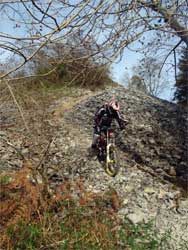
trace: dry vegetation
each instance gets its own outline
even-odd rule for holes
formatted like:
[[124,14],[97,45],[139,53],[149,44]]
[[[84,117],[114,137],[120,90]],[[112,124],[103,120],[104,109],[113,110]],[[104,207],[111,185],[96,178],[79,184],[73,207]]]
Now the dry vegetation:
[[[27,162],[22,170],[14,174],[1,176],[1,196],[2,200],[0,214],[2,219],[1,224],[1,249],[59,249],[58,246],[67,244],[67,248],[61,249],[74,249],[73,247],[78,244],[82,245],[84,243],[85,247],[80,249],[88,249],[86,246],[90,244],[98,245],[102,244],[106,249],[114,244],[112,241],[116,231],[111,232],[108,223],[115,228],[118,221],[115,220],[115,212],[119,203],[119,199],[115,191],[110,192],[104,195],[98,195],[86,192],[83,187],[81,181],[73,184],[69,182],[63,184],[57,187],[51,194],[43,183],[38,184],[32,173],[32,168],[31,164]],[[77,199],[73,198],[74,192],[80,193]]]
[[166,237],[162,239],[157,236],[150,223],[136,226],[132,225],[128,220],[121,221],[117,218],[116,211],[121,207],[121,202],[115,190],[111,188],[107,193],[96,194],[85,190],[81,180],[73,183],[67,181],[53,189],[49,190],[49,187],[43,182],[38,183],[39,178],[33,175],[33,168],[30,162],[25,162],[24,168],[14,174],[12,173],[1,176],[1,189],[0,193],[2,202],[0,210],[1,222],[1,241],[0,249],[5,250],[14,250],[63,249],[106,249],[110,250],[115,249],[137,249],[141,250],[162,249],[165,243]]

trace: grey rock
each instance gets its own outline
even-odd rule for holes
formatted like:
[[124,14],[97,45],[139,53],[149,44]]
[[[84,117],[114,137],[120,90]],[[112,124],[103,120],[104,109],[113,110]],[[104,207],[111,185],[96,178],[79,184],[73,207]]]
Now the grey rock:
[[3,137],[7,136],[7,133],[5,131],[1,131],[0,129],[0,138],[2,136]]
[[137,224],[143,222],[145,220],[146,216],[142,211],[137,210],[136,212],[132,213],[127,215],[127,217],[133,224]]

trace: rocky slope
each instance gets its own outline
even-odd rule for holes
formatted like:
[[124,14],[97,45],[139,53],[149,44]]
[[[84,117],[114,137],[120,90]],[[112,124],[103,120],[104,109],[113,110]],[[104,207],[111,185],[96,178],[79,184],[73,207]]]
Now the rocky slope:
[[120,134],[117,139],[117,144],[120,150],[121,151],[128,155],[128,159],[142,165],[150,167],[156,172],[164,172],[165,177],[173,180],[173,176],[177,176],[181,184],[187,184],[188,173],[187,170],[187,154],[188,144],[187,129],[188,117],[186,121],[186,114],[181,113],[175,104],[170,103],[148,96],[147,96],[140,92],[128,92],[122,86],[113,90],[104,92],[90,98],[76,106],[76,108],[64,116],[66,123],[69,122],[74,127],[76,126],[80,131],[84,131],[86,139],[92,135],[93,115],[98,107],[110,99],[114,94],[121,104],[122,115],[129,121],[129,124],[124,132]]
[[[187,249],[188,219],[188,200],[182,194],[181,190],[176,186],[180,184],[186,189],[188,173],[187,172],[187,154],[188,143],[186,134],[187,132],[187,124],[186,115],[180,112],[175,104],[160,100],[146,95],[140,92],[132,92],[128,91],[123,87],[119,86],[99,93],[95,95],[88,93],[73,105],[71,100],[71,106],[67,105],[69,101],[64,99],[59,101],[49,109],[53,117],[50,124],[59,124],[59,129],[54,132],[54,137],[48,149],[48,153],[43,160],[41,166],[53,185],[68,179],[72,180],[81,179],[87,190],[94,192],[106,191],[110,187],[115,188],[122,202],[115,207],[119,215],[122,219],[125,215],[135,223],[142,221],[154,220],[156,226],[161,233],[168,229],[172,230],[172,236],[170,249],[180,250]],[[94,154],[91,153],[90,148],[92,137],[93,116],[97,108],[105,102],[115,95],[121,105],[122,114],[129,122],[125,130],[120,132],[117,127],[117,144],[121,165],[120,173],[116,177],[112,178],[107,175]],[[1,159],[3,159],[3,166],[15,166],[16,162],[19,168],[21,164],[21,159],[14,157],[15,153],[13,148],[4,143],[0,142],[0,147]],[[24,152],[24,148],[21,143],[16,146],[22,146],[22,152]],[[8,136],[1,132],[4,138]],[[75,192],[75,198],[80,194]]]
[[[96,192],[104,191],[111,187],[115,188],[122,200],[122,204],[121,209],[117,208],[120,217],[128,216],[135,223],[145,220],[154,220],[156,225],[161,233],[168,229],[172,230],[171,249],[186,249],[187,245],[186,239],[188,234],[188,229],[187,225],[188,217],[188,200],[182,197],[180,190],[171,183],[181,184],[186,190],[187,184],[187,156],[186,151],[188,147],[186,133],[186,116],[177,109],[176,105],[136,92],[130,92],[121,86],[112,90],[108,90],[92,96],[76,105],[70,112],[65,112],[61,121],[62,126],[58,132],[56,138],[52,144],[50,152],[51,156],[46,163],[50,166],[47,171],[50,178],[54,181],[62,181],[67,178],[74,180],[80,177],[85,185],[86,189]],[[98,107],[110,99],[114,94],[120,102],[122,113],[129,123],[125,131],[119,132],[117,127],[117,144],[120,157],[121,167],[120,173],[114,178],[109,177],[104,171],[94,155],[90,154],[90,146],[92,138],[93,115]],[[79,193],[74,195],[79,196]]]

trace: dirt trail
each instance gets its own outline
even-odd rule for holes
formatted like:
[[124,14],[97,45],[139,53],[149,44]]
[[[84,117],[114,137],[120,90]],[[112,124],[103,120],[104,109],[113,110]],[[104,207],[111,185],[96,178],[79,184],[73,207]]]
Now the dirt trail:
[[53,115],[54,119],[61,119],[63,117],[64,113],[69,112],[77,105],[80,103],[84,102],[85,100],[94,95],[97,93],[101,93],[99,91],[97,92],[85,91],[86,92],[85,94],[83,90],[83,94],[80,96],[73,96],[63,97],[62,99],[58,100],[58,104],[57,102],[55,109],[53,111]]

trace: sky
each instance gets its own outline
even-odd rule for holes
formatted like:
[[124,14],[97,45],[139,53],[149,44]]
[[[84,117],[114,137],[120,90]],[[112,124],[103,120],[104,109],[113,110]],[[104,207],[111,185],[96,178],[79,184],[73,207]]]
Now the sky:
[[[126,49],[125,50],[122,57],[122,58],[120,62],[114,62],[112,65],[111,70],[111,74],[114,81],[118,82],[118,83],[126,86],[127,82],[126,81],[127,77],[127,73],[130,79],[133,74],[132,68],[137,64],[139,59],[141,59],[142,55],[141,53],[131,52],[130,50]],[[7,22],[7,20],[0,19],[0,32],[2,32],[12,34],[18,36],[22,36],[24,32],[21,28],[13,28],[12,23],[11,24]],[[165,90],[162,95],[159,96],[159,98],[164,99],[170,101],[172,100],[174,89],[173,91],[174,81],[173,76],[170,81],[171,83],[168,89]],[[2,56],[1,54],[1,58],[2,60]]]
[[[114,62],[112,65],[111,69],[112,75],[113,80],[125,86],[127,85],[126,79],[131,77],[133,74],[132,68],[138,64],[139,59],[143,58],[141,53],[131,52],[130,50],[126,49],[125,50],[121,61],[117,63]],[[169,101],[172,101],[174,92],[174,85],[175,83],[174,76],[173,72],[171,72],[171,76],[172,77],[168,76],[169,84],[168,88],[164,90],[162,94],[159,95],[159,98]]]

